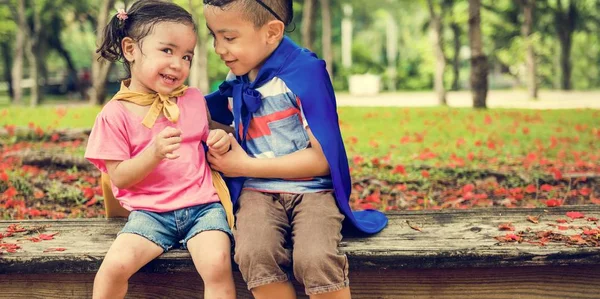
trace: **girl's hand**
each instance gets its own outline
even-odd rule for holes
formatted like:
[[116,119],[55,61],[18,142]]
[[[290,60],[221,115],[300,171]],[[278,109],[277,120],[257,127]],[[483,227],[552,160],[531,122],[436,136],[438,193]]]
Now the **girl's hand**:
[[220,129],[213,129],[215,130],[210,130],[209,134],[207,138],[207,144],[209,148],[209,152],[219,155],[225,154],[230,149],[231,143],[230,139],[228,135],[224,130]]
[[165,158],[170,159],[177,159],[179,156],[179,154],[174,153],[181,145],[182,140],[181,136],[182,132],[178,129],[173,127],[166,127],[155,137],[152,143],[154,153],[157,158],[161,160]]
[[231,134],[227,136],[230,140],[231,150],[222,155],[216,154],[209,150],[208,159],[212,169],[222,172],[226,177],[232,177],[249,176],[251,173],[250,168],[253,158],[249,157],[239,144],[235,138]]

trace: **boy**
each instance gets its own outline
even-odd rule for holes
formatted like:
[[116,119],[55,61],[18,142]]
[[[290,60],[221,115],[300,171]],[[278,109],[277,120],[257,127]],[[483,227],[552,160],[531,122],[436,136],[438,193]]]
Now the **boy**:
[[234,258],[248,287],[256,298],[295,298],[295,292],[286,274],[290,267],[311,298],[350,298],[347,257],[338,251],[343,220],[364,233],[376,233],[385,227],[387,220],[383,214],[377,211],[352,212],[349,207],[350,180],[347,159],[340,132],[333,89],[323,61],[307,50],[300,48],[284,35],[285,27],[291,23],[293,13],[291,0],[204,0],[207,25],[214,38],[215,51],[230,69],[230,74],[217,92],[206,97],[213,120],[222,124],[233,124],[236,139],[232,138],[232,150],[225,154],[208,156],[213,169],[221,171],[227,177],[232,199],[237,200],[236,225],[234,233],[236,247]]

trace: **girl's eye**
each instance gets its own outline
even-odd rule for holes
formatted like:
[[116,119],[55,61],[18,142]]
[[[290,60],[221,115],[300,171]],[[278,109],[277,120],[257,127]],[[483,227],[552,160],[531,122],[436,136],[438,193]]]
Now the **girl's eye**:
[[235,41],[235,37],[232,38],[224,37],[225,40],[229,42],[233,41],[234,39]]
[[163,52],[167,53],[168,54],[172,54],[173,53],[171,49],[167,48],[162,50],[164,51]]
[[193,58],[189,55],[187,55],[182,58],[187,61],[191,61],[192,59]]

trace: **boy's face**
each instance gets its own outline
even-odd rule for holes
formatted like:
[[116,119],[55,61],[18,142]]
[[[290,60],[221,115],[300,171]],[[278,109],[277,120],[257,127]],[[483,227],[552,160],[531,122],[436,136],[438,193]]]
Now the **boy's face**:
[[259,70],[263,63],[270,54],[272,50],[272,38],[269,37],[269,30],[267,24],[260,28],[256,28],[252,22],[246,19],[242,12],[237,7],[228,7],[224,9],[213,6],[205,6],[204,13],[209,30],[214,37],[214,45],[215,51],[229,68],[234,75],[241,76],[248,73],[250,80],[254,80]]

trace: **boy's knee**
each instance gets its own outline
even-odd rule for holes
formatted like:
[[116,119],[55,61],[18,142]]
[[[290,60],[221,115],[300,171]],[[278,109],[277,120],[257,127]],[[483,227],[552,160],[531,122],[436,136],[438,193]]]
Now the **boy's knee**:
[[293,266],[294,276],[306,285],[306,277],[321,278],[329,278],[345,271],[346,263],[346,256],[344,255],[315,248],[303,251],[295,250],[293,258],[294,262]]
[[287,253],[284,248],[277,248],[282,246],[276,246],[272,244],[264,243],[259,242],[253,246],[244,246],[236,247],[234,256],[235,262],[241,266],[243,265],[264,264],[278,264],[278,261],[284,260]]

